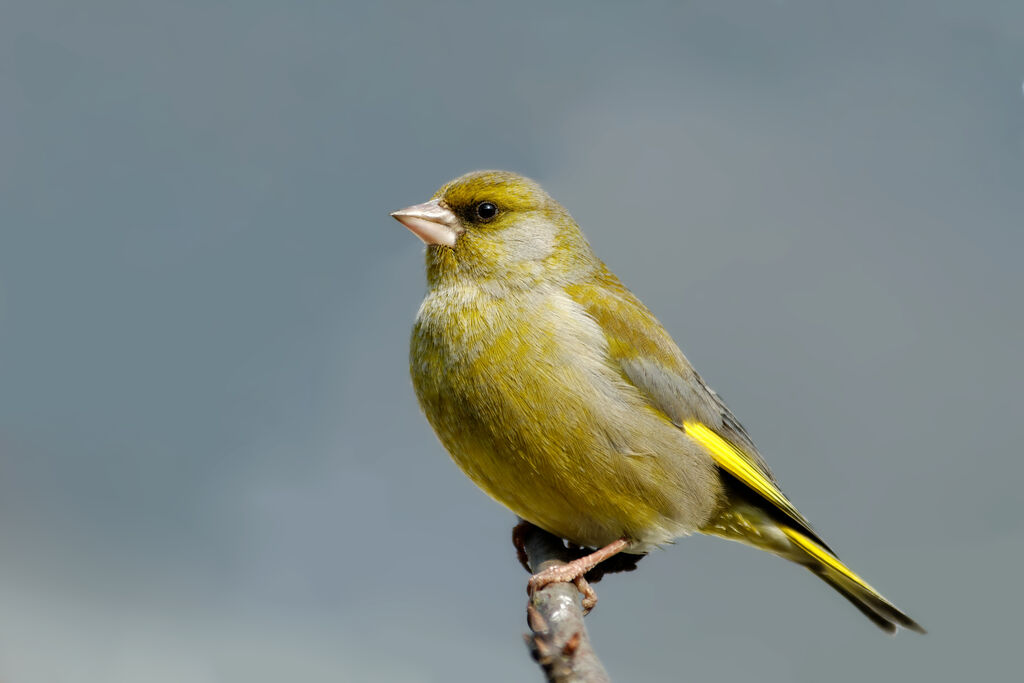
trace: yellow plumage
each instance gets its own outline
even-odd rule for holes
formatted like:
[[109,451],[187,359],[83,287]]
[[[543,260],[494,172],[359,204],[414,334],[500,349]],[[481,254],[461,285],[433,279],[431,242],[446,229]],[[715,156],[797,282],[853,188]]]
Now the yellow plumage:
[[426,242],[428,293],[418,313],[412,336],[410,363],[414,387],[427,418],[454,460],[477,485],[524,519],[582,546],[602,547],[624,538],[627,551],[640,553],[695,531],[736,539],[804,565],[823,578],[884,629],[920,628],[841,563],[784,495],[741,424],[697,374],[656,318],[595,256],[571,216],[533,181],[505,172],[479,172],[451,181],[428,202],[393,214]]

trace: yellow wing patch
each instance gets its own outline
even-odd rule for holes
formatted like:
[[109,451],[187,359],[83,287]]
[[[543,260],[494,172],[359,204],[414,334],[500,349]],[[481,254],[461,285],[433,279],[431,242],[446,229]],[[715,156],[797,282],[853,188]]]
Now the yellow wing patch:
[[743,453],[702,423],[693,421],[686,421],[683,426],[686,434],[703,446],[712,456],[716,463],[730,474],[794,520],[804,526],[809,526],[803,517],[768,477],[751,463]]

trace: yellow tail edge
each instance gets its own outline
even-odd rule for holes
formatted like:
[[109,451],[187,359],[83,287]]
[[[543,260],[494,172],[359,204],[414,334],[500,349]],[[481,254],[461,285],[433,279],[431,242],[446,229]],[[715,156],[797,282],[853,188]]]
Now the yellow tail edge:
[[840,593],[883,631],[892,634],[902,627],[922,634],[926,633],[925,629],[890,602],[845,565],[834,555],[802,532],[780,524],[779,529],[790,541],[794,547],[803,553],[804,558],[794,553],[786,558],[802,564]]

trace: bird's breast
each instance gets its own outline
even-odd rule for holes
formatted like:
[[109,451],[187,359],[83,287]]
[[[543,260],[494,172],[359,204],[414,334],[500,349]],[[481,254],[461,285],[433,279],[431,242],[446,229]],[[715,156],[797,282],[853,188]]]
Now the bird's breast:
[[691,517],[703,515],[713,505],[711,499],[692,505],[701,482],[686,482],[692,473],[680,464],[688,445],[681,432],[647,402],[608,358],[608,346],[603,331],[585,310],[560,289],[544,287],[499,297],[471,284],[431,291],[420,308],[412,336],[411,373],[416,392],[428,420],[457,464],[485,491],[523,517],[566,538],[588,545],[603,544],[622,536],[651,536],[661,543],[694,527]]

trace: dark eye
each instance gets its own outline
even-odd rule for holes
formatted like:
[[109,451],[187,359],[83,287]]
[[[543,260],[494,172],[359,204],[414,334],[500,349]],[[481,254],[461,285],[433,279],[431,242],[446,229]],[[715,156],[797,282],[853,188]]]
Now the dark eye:
[[494,203],[488,202],[480,202],[475,209],[478,217],[483,220],[488,220],[493,218],[498,212],[498,208]]

